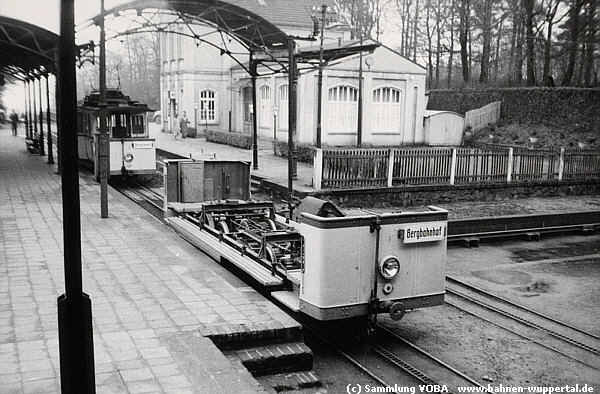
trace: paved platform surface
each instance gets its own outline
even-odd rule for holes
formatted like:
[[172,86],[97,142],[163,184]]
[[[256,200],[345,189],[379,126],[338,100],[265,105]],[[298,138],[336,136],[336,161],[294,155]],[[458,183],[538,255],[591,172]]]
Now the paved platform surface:
[[[97,393],[259,393],[265,391],[241,365],[227,359],[203,333],[228,331],[232,327],[247,329],[275,329],[298,324],[231,274],[119,193],[109,189],[109,219],[100,219],[100,186],[93,180],[80,177],[83,289],[92,299]],[[22,128],[18,137],[12,137],[9,125],[0,128],[0,393],[55,393],[60,391],[57,315],[57,297],[64,292],[62,208],[60,178],[54,165],[47,165],[47,158],[26,152]]]

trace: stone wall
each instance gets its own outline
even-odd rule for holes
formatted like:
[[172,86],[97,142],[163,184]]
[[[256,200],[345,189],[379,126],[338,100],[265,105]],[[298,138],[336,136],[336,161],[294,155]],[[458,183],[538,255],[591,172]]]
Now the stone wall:
[[315,195],[320,198],[327,199],[343,206],[383,207],[394,206],[423,206],[450,202],[487,201],[505,200],[530,197],[543,197],[585,195],[600,195],[600,179],[574,181],[516,182],[508,184],[485,184],[422,186],[409,186],[389,188],[369,189],[334,190],[323,190]]
[[495,101],[501,101],[500,119],[499,124],[524,124],[550,126],[568,131],[573,130],[591,131],[596,130],[600,121],[600,89],[560,87],[561,88],[501,88],[479,89],[435,90],[430,91],[427,109],[434,110],[447,110],[465,114],[466,111],[478,108]]

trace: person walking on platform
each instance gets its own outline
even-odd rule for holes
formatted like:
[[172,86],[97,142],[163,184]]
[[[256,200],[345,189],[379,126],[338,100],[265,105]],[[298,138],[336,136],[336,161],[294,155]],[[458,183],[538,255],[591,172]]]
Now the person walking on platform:
[[187,135],[187,129],[189,121],[188,120],[186,116],[186,112],[184,111],[183,110],[183,114],[180,120],[180,128],[182,139],[185,139]]
[[13,136],[16,136],[17,134],[18,117],[17,113],[13,110],[12,110],[9,116],[9,117],[11,124]]

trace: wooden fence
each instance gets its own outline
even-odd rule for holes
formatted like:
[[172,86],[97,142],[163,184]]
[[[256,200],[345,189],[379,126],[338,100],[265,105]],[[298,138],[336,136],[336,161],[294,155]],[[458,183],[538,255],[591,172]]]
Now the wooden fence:
[[404,185],[464,184],[479,182],[505,182],[535,180],[557,180],[583,178],[600,178],[600,151],[562,148],[558,151],[529,149],[508,147],[489,147],[487,148],[429,148],[397,149],[317,149],[314,164],[314,185],[317,190],[327,188],[390,187]]
[[466,130],[468,128],[473,131],[476,131],[490,124],[496,124],[500,117],[500,111],[501,103],[500,101],[496,101],[474,110],[468,111],[465,113],[464,126]]

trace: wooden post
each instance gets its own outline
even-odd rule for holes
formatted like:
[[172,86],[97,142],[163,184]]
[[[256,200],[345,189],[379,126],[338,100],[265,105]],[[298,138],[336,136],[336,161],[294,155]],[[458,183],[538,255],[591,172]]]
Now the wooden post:
[[565,148],[561,148],[560,151],[559,163],[558,176],[558,180],[561,181],[563,180],[564,172],[564,158]]
[[392,147],[392,149],[389,149],[388,163],[387,180],[387,187],[392,187],[393,185],[393,173],[395,158],[395,151]]
[[319,191],[322,187],[323,167],[323,150],[319,148],[315,149],[315,154],[313,166],[313,181],[315,190]]
[[452,157],[451,161],[450,178],[450,184],[453,185],[455,184],[455,179],[457,160],[457,152],[456,148],[452,148]]
[[514,150],[511,146],[508,150],[508,160],[507,177],[507,181],[509,184],[512,180],[512,176],[514,164]]

